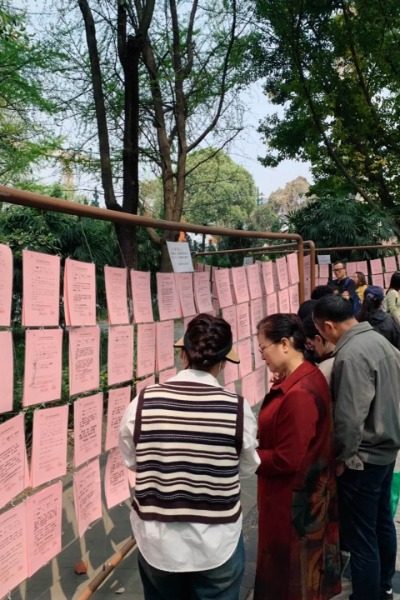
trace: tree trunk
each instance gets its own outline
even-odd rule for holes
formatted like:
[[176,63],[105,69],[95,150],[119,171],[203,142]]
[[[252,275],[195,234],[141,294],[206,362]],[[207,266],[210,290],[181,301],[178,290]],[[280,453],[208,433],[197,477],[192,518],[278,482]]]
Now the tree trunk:
[[[139,198],[139,62],[143,46],[143,39],[141,35],[135,36],[129,35],[125,45],[123,57],[125,100],[124,98],[124,133],[123,156],[123,211],[132,214],[138,214]],[[137,228],[123,226],[116,229],[125,265],[136,267],[138,262],[137,251]]]
[[137,229],[138,227],[118,224],[115,224],[115,228],[120,249],[121,255],[121,261],[124,266],[130,268],[137,269],[138,265]]

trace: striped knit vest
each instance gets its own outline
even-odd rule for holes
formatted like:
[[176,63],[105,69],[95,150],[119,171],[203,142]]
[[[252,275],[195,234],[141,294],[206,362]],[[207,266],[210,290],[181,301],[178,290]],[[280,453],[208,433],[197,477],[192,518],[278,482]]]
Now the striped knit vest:
[[139,396],[134,435],[137,462],[136,473],[135,496],[132,504],[134,509],[142,519],[167,522],[178,521],[217,524],[236,522],[241,513],[239,473],[239,455],[242,447],[243,429],[243,398],[222,388],[199,383],[183,382],[171,382],[148,386]]

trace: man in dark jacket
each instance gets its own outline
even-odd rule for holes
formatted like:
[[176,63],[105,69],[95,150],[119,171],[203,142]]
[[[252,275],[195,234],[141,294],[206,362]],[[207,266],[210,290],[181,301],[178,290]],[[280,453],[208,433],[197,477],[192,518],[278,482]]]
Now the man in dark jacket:
[[361,303],[359,298],[356,292],[356,287],[355,283],[351,278],[347,276],[346,268],[343,262],[339,261],[334,263],[332,271],[333,275],[337,278],[332,280],[332,284],[339,290],[339,295],[343,298],[347,300],[351,301],[353,308],[353,314],[356,315],[358,314],[361,308]]
[[334,416],[341,536],[344,545],[351,555],[350,561],[353,587],[352,600],[377,600],[393,598],[392,581],[395,572],[396,554],[396,533],[390,506],[390,493],[393,469],[400,444],[400,352],[366,322],[358,323],[352,312],[352,308],[348,301],[336,296],[326,296],[318,301],[313,312],[314,322],[321,335],[336,346],[331,384],[333,396]]

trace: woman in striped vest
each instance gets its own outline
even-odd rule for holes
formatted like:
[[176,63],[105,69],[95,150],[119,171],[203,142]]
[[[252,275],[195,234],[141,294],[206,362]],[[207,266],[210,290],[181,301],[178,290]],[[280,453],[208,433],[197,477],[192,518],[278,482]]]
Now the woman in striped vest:
[[181,351],[181,358],[185,368],[166,383],[148,386],[132,401],[123,418],[120,431],[120,446],[127,467],[136,471],[136,482],[132,507],[131,522],[139,550],[139,568],[146,600],[182,600],[214,598],[221,600],[237,600],[244,569],[244,556],[239,476],[251,476],[259,464],[256,448],[256,422],[249,406],[241,397],[222,388],[216,379],[227,360],[238,363],[239,359],[232,349],[232,334],[230,326],[225,320],[201,313],[191,321],[183,338],[175,344]]

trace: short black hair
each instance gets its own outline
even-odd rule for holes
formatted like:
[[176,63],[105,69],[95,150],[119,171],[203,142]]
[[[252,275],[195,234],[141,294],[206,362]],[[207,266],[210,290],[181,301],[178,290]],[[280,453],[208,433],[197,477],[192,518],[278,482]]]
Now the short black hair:
[[328,295],[318,300],[314,308],[313,315],[314,320],[321,321],[331,321],[336,323],[340,323],[350,319],[354,318],[352,302],[341,297],[333,294],[332,295]]
[[400,289],[400,272],[398,271],[397,271],[392,274],[390,282],[389,289],[393,289],[397,291],[399,291]]
[[303,326],[303,330],[306,337],[312,339],[316,337],[316,336],[320,334],[315,325],[313,319],[311,315],[308,315],[302,322]]
[[311,293],[311,299],[316,300],[318,300],[323,297],[327,295],[335,293],[334,292],[334,290],[331,285],[325,284],[327,285],[319,285],[314,288]]
[[300,306],[297,313],[298,317],[303,321],[308,316],[312,315],[313,309],[317,301],[318,300],[310,299],[305,301],[300,305]]

